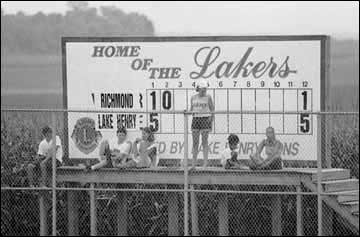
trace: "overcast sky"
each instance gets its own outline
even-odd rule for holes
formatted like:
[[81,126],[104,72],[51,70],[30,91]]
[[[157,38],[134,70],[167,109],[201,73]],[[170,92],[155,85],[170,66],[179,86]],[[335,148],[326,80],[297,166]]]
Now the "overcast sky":
[[[161,36],[168,35],[234,35],[289,34],[328,34],[340,38],[359,38],[359,2],[223,2],[140,2],[114,1],[102,2],[101,1],[88,2],[90,7],[98,7],[102,5],[114,5],[122,9],[126,12],[138,12],[146,15],[152,20],[155,26],[156,34]],[[64,13],[67,9],[66,1],[48,2],[24,1],[12,2],[2,1],[1,6],[6,13],[15,13],[20,10],[27,14],[32,14],[42,10],[45,13],[56,12]]]

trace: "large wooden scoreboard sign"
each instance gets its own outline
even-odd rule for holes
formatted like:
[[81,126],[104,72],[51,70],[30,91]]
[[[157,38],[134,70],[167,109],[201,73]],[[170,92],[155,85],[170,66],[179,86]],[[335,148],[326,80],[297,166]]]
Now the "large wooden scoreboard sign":
[[[320,124],[316,115],[310,112],[323,110],[325,105],[326,43],[328,38],[324,36],[256,36],[252,37],[163,37],[99,38],[63,38],[64,105],[68,109],[81,109],[100,110],[96,113],[68,112],[66,120],[67,132],[65,140],[67,145],[69,158],[97,158],[99,145],[103,140],[115,138],[117,126],[126,126],[131,140],[140,135],[140,127],[151,126],[156,132],[156,138],[160,159],[175,159],[184,157],[184,115],[172,111],[182,111],[190,108],[190,98],[195,93],[195,85],[198,80],[207,80],[209,85],[208,94],[212,96],[216,110],[224,113],[216,114],[212,132],[209,137],[210,159],[219,159],[221,151],[227,146],[226,139],[229,133],[236,133],[240,139],[240,157],[246,160],[265,136],[265,129],[269,126],[274,127],[277,137],[284,144],[283,159],[288,160],[316,160],[321,141]],[[189,130],[189,146],[191,151],[191,131]],[[297,114],[287,114],[281,112],[300,112]],[[262,113],[256,114],[248,114],[252,111]],[[189,129],[191,124],[191,115],[189,121]],[[200,151],[199,158],[203,157]]]

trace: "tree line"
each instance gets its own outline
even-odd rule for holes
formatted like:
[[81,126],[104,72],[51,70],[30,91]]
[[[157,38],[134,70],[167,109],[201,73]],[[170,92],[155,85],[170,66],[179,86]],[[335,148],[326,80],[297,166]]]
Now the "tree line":
[[144,15],[132,12],[127,14],[122,10],[114,6],[102,6],[98,8],[89,7],[87,2],[75,1],[67,3],[68,9],[65,14],[55,13],[44,14],[42,11],[32,15],[27,15],[20,11],[15,14],[8,14],[1,8],[1,51],[2,55],[17,54],[56,54],[60,53],[60,39],[64,36],[90,36],[94,37],[99,36],[105,37],[118,36],[154,36],[154,27],[152,22]]

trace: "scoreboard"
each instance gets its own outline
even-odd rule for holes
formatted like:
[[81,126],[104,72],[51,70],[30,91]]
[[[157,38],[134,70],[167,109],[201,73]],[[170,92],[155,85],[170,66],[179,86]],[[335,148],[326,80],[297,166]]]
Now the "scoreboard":
[[[207,80],[209,87],[207,92],[212,98],[217,112],[209,138],[209,159],[219,159],[221,151],[227,146],[226,139],[231,132],[237,134],[240,139],[239,153],[242,159],[247,159],[265,137],[265,131],[268,126],[274,127],[277,137],[284,145],[283,156],[284,160],[316,160],[321,141],[321,128],[317,117],[311,112],[324,110],[325,86],[325,66],[324,61],[326,36],[250,36],[245,37],[145,37],[115,38],[62,38],[63,56],[64,104],[67,109],[89,109],[97,112],[69,112],[65,120],[67,129],[65,140],[69,157],[75,159],[94,158],[98,157],[99,144],[104,140],[115,137],[117,127],[126,126],[130,141],[141,135],[140,128],[149,126],[154,130],[160,159],[180,159],[184,157],[184,115],[178,112],[190,109],[190,97],[196,93],[195,87],[198,80]],[[188,117],[189,152],[192,146],[191,135],[191,116]],[[202,159],[202,151],[198,156]]]

